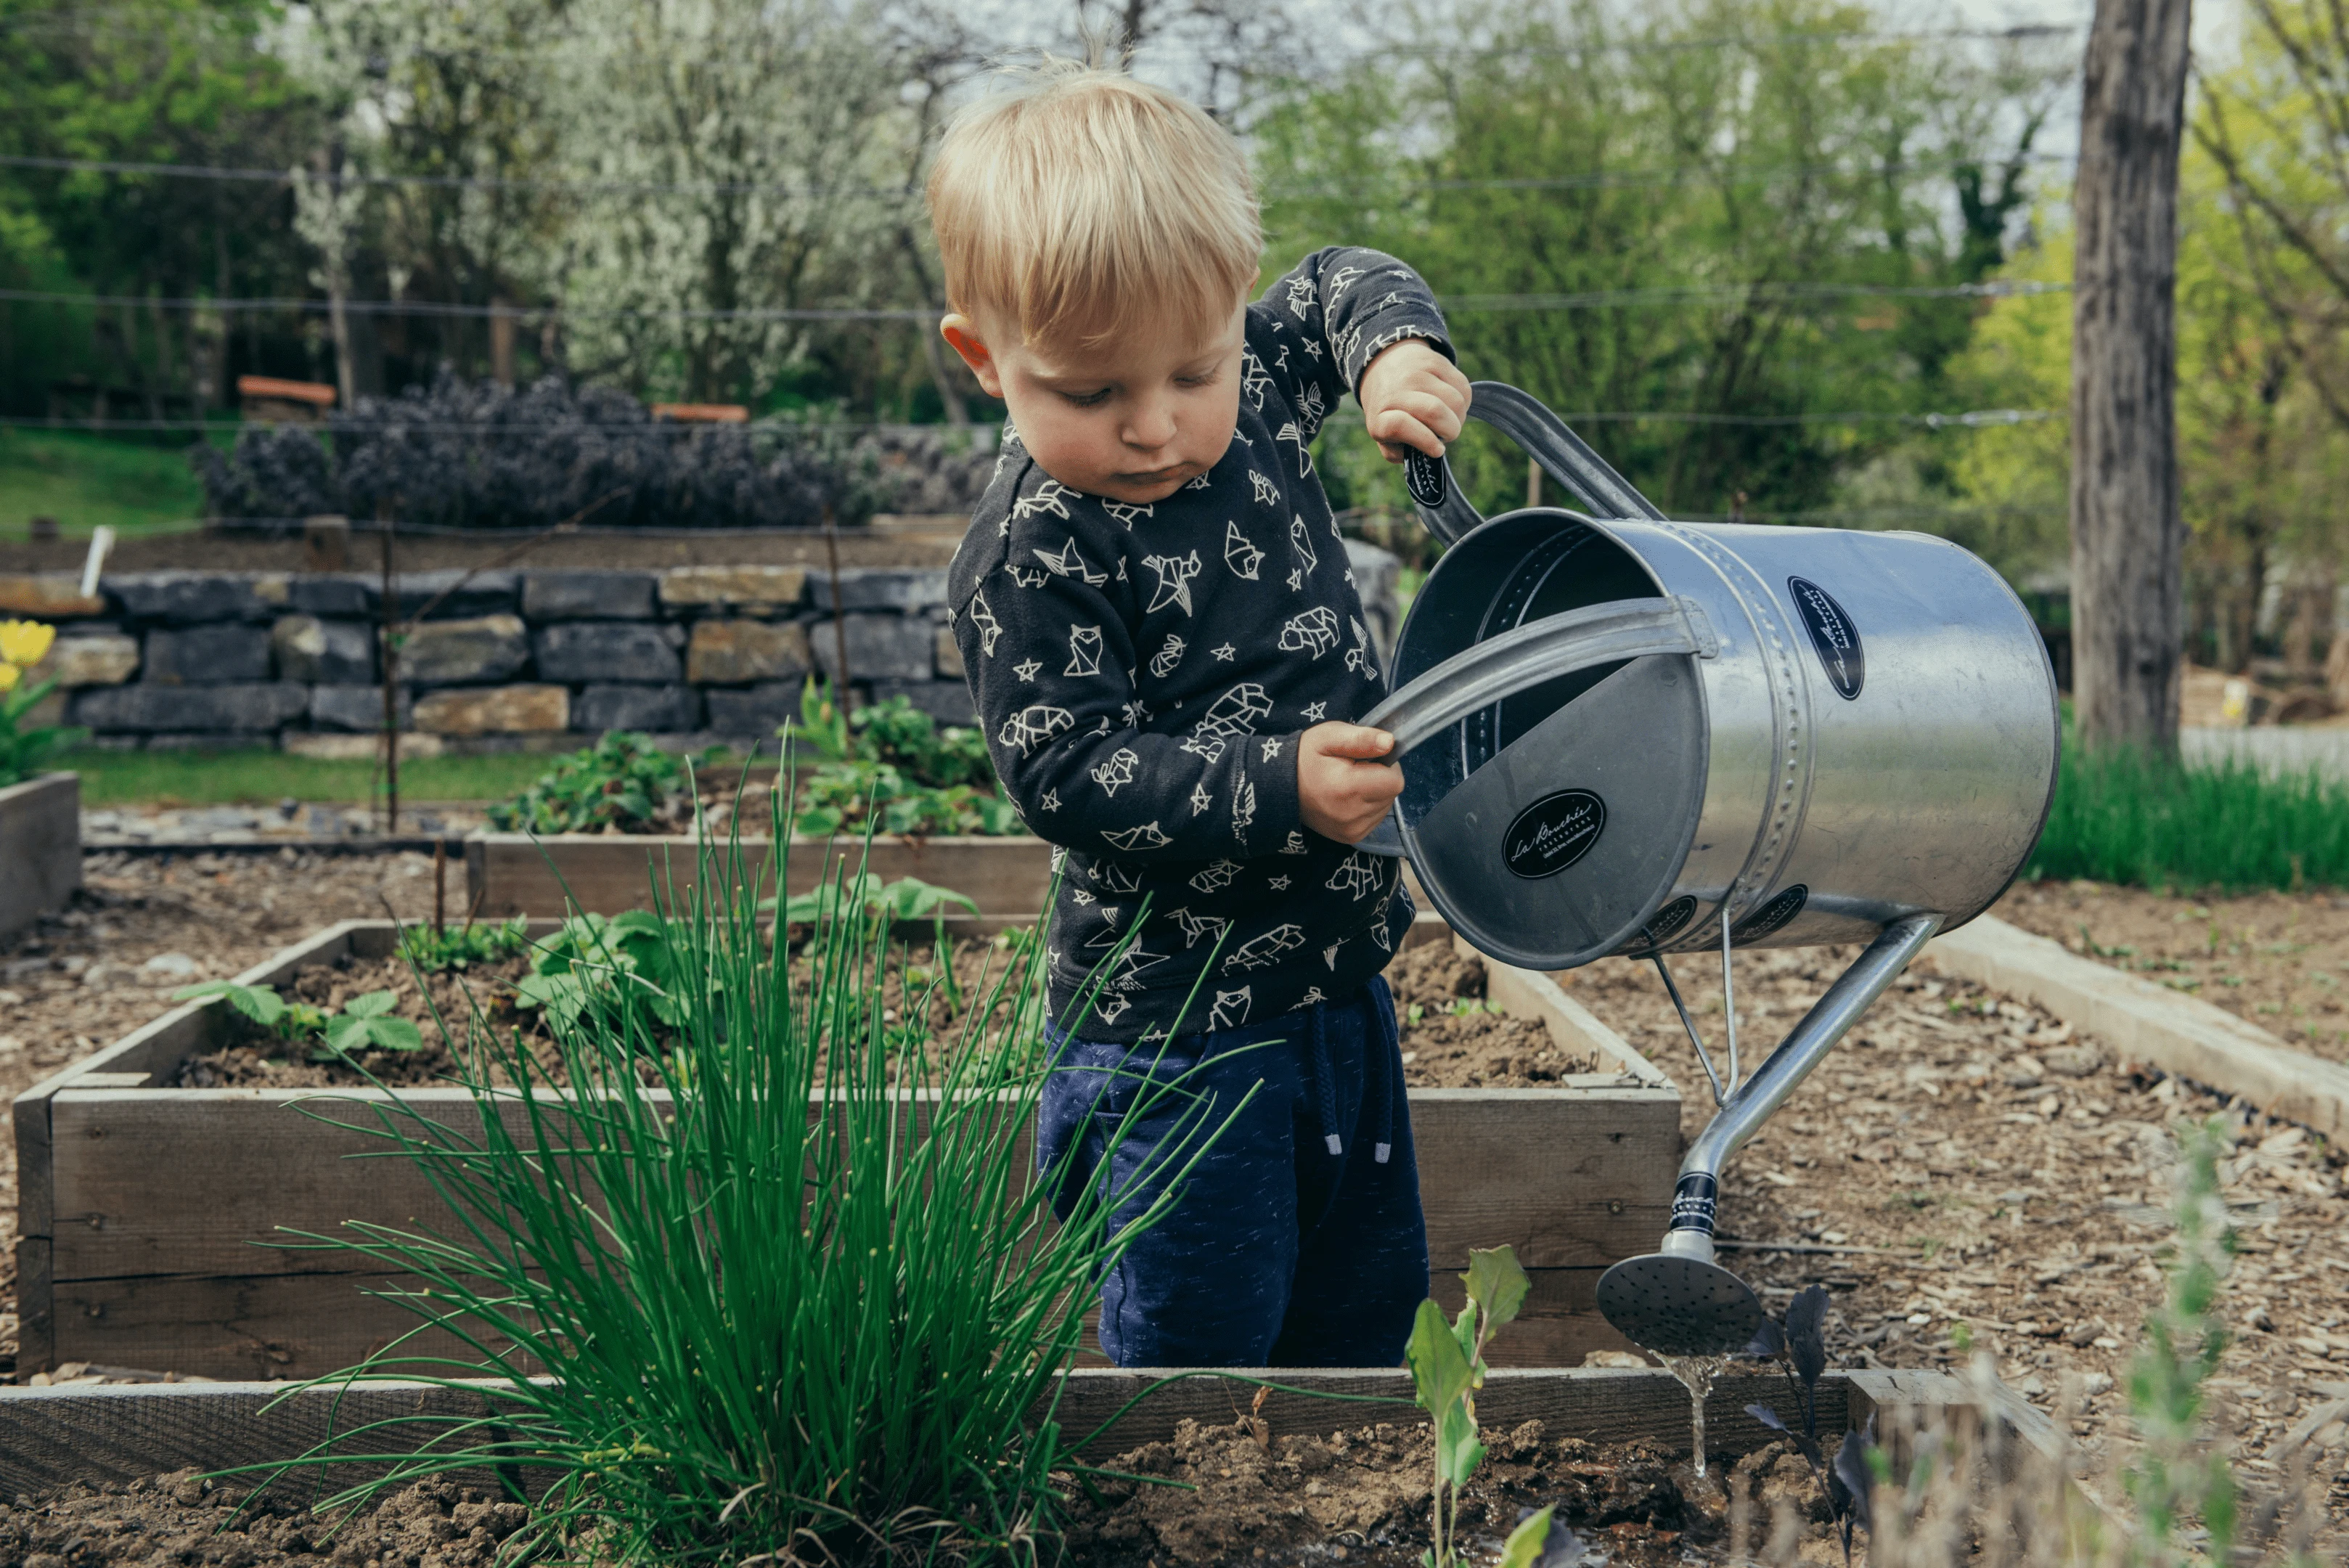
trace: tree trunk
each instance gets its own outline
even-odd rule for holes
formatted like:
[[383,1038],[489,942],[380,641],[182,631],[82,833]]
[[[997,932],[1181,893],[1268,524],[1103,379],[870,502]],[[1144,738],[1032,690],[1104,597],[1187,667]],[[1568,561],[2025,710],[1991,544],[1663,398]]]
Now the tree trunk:
[[2081,151],[2076,186],[2071,512],[2075,722],[2085,743],[2132,742],[2175,753],[2182,659],[2182,524],[2175,438],[2175,343],[2176,210],[2190,0],[2097,0],[2085,60]]

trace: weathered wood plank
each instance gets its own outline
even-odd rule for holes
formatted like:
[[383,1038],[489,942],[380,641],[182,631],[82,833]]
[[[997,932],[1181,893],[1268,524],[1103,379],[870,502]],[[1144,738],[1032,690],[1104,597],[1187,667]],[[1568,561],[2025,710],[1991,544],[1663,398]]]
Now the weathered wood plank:
[[31,925],[39,915],[61,907],[82,884],[78,776],[71,773],[52,773],[0,789],[0,937]]
[[[1517,1318],[1496,1333],[1486,1354],[1489,1366],[1528,1367],[1578,1367],[1592,1351],[1636,1352],[1637,1348],[1612,1327],[1598,1311],[1594,1293],[1603,1267],[1527,1270],[1530,1290]],[[1430,1293],[1448,1313],[1457,1314],[1465,1297],[1459,1272],[1439,1269],[1431,1274]]]
[[[556,836],[535,839],[524,835],[484,834],[467,840],[467,907],[481,919],[562,915],[570,905],[602,914],[650,906],[657,884],[663,904],[682,899],[699,876],[698,843],[690,838],[617,836]],[[873,839],[868,864],[871,873],[886,880],[909,876],[971,897],[984,916],[1031,916],[1047,908],[1051,846],[1035,837],[947,836],[918,840],[887,836]],[[788,857],[786,888],[792,895],[808,891],[864,850],[860,840],[795,840]],[[741,871],[764,882],[770,877],[771,841],[745,838],[739,844]],[[722,873],[731,866],[727,846],[713,850]]]
[[[78,1361],[224,1378],[297,1380],[332,1375],[378,1353],[419,1327],[417,1315],[377,1293],[398,1288],[404,1276],[345,1272],[234,1277],[145,1278],[65,1282],[53,1291],[60,1329],[56,1340],[56,1362]],[[480,1361],[480,1354],[446,1331],[428,1330],[403,1343],[398,1354]]]
[[[337,1253],[286,1249],[285,1230],[330,1234],[349,1219],[397,1226],[434,1225],[446,1210],[420,1170],[368,1131],[381,1091],[64,1090],[52,1102],[55,1270],[57,1280],[349,1272],[357,1261]],[[1411,1112],[1433,1260],[1438,1268],[1464,1268],[1469,1247],[1512,1244],[1527,1268],[1602,1265],[1650,1245],[1664,1226],[1678,1137],[1676,1101],[1653,1090],[1413,1090]],[[399,1100],[441,1126],[479,1126],[471,1096],[456,1088],[405,1091]],[[508,1125],[520,1128],[523,1112],[514,1104]]]

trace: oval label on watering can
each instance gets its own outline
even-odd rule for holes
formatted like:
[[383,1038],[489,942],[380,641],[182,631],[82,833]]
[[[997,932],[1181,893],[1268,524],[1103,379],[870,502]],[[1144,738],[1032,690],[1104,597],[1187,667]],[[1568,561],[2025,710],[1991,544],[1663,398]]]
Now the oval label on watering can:
[[1504,836],[1503,857],[1507,868],[1521,877],[1536,879],[1553,876],[1576,863],[1595,846],[1606,823],[1606,806],[1599,795],[1585,790],[1563,790],[1540,798],[1516,815]]
[[1733,929],[1733,940],[1737,942],[1757,941],[1785,927],[1802,912],[1807,903],[1807,887],[1802,884],[1796,884],[1786,888]]
[[1810,639],[1835,690],[1846,700],[1855,700],[1859,694],[1865,680],[1865,652],[1857,629],[1838,602],[1816,585],[1796,576],[1787,580],[1790,596],[1808,631]]

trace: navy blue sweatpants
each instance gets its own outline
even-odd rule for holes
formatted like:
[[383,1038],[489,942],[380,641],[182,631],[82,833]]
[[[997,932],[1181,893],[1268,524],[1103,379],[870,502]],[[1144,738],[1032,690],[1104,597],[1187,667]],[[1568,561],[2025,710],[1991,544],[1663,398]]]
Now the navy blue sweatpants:
[[[1113,1224],[1142,1210],[1179,1174],[1175,1204],[1103,1277],[1100,1339],[1121,1366],[1387,1366],[1398,1364],[1430,1275],[1392,999],[1382,977],[1355,993],[1254,1024],[1139,1045],[1091,1043],[1050,1031],[1056,1064],[1040,1097],[1037,1147],[1040,1169],[1050,1175],[1062,1159],[1061,1216],[1089,1182],[1120,1198]],[[1221,1134],[1185,1172],[1180,1168],[1211,1128]]]

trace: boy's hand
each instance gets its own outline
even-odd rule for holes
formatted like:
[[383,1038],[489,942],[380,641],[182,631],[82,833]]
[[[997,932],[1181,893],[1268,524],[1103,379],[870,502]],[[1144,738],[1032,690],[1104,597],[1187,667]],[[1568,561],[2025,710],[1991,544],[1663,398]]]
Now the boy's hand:
[[1300,737],[1297,780],[1303,825],[1326,838],[1350,845],[1367,836],[1383,817],[1402,787],[1402,769],[1375,761],[1391,753],[1394,739],[1388,732],[1350,723],[1328,722],[1306,730]]
[[1357,394],[1368,430],[1390,462],[1402,462],[1408,450],[1416,450],[1431,457],[1443,457],[1447,443],[1458,438],[1472,399],[1469,379],[1447,358],[1423,340],[1407,338],[1392,344],[1371,361],[1358,382]]

